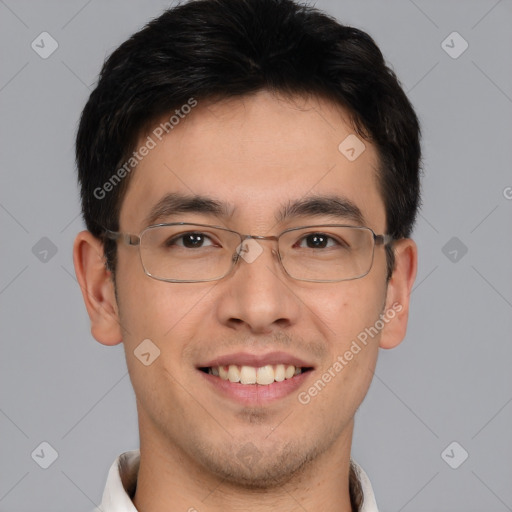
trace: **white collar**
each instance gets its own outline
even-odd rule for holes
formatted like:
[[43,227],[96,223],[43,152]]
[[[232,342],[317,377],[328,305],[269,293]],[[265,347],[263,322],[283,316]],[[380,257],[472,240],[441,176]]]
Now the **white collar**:
[[[119,456],[112,465],[109,471],[102,499],[101,507],[94,512],[138,512],[131,499],[135,491],[140,460],[140,450],[134,450],[123,453]],[[360,512],[378,512],[371,483],[367,475],[353,459],[352,461],[358,473],[362,488],[364,497],[364,503]]]

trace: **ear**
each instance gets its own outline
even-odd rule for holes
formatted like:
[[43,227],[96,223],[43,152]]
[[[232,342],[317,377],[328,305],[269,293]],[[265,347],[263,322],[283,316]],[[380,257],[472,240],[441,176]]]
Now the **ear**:
[[392,275],[388,283],[386,298],[385,315],[389,320],[385,325],[381,332],[381,336],[379,346],[386,349],[395,348],[404,338],[406,333],[409,313],[410,296],[416,275],[417,269],[417,247],[414,241],[410,239],[402,239],[394,242],[395,266]]
[[76,274],[91,323],[91,332],[94,338],[99,342],[106,345],[115,345],[122,342],[122,332],[119,322],[119,318],[114,286],[111,274],[106,267],[102,242],[88,231],[82,231],[77,236],[74,243],[73,252],[74,265]]

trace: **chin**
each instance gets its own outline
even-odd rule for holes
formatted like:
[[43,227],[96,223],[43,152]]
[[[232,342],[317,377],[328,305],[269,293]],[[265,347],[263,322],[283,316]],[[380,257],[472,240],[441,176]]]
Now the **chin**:
[[304,443],[298,442],[292,442],[278,447],[270,446],[265,449],[258,447],[250,442],[244,443],[234,443],[224,449],[212,449],[212,447],[201,447],[196,445],[196,459],[206,470],[222,480],[224,484],[255,491],[264,490],[280,487],[304,471],[310,462],[319,454],[318,450],[312,449],[308,450]]

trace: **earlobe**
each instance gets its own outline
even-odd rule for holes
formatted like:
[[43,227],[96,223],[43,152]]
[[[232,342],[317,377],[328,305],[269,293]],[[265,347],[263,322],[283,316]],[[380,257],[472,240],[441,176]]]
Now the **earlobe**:
[[99,342],[106,345],[116,345],[122,341],[122,333],[120,325],[114,286],[111,276],[111,272],[106,269],[102,243],[88,231],[82,231],[76,237],[73,249],[73,257],[76,276],[81,289],[86,308],[91,322],[91,332],[94,338]]
[[404,338],[406,333],[409,313],[410,296],[416,275],[417,267],[417,247],[415,243],[412,239],[403,239],[395,242],[394,248],[395,256],[395,267],[387,286],[386,303],[385,310],[383,314],[387,316],[388,321],[382,331],[379,346],[382,348],[389,349],[398,346]]

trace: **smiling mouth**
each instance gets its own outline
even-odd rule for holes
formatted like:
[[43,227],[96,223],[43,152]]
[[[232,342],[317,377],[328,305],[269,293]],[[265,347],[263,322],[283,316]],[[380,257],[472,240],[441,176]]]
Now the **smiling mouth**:
[[292,379],[296,376],[313,369],[310,367],[297,367],[293,365],[278,364],[259,367],[232,365],[206,367],[198,368],[203,372],[221,379],[233,383],[238,383],[244,385],[269,385],[275,382],[281,382]]

